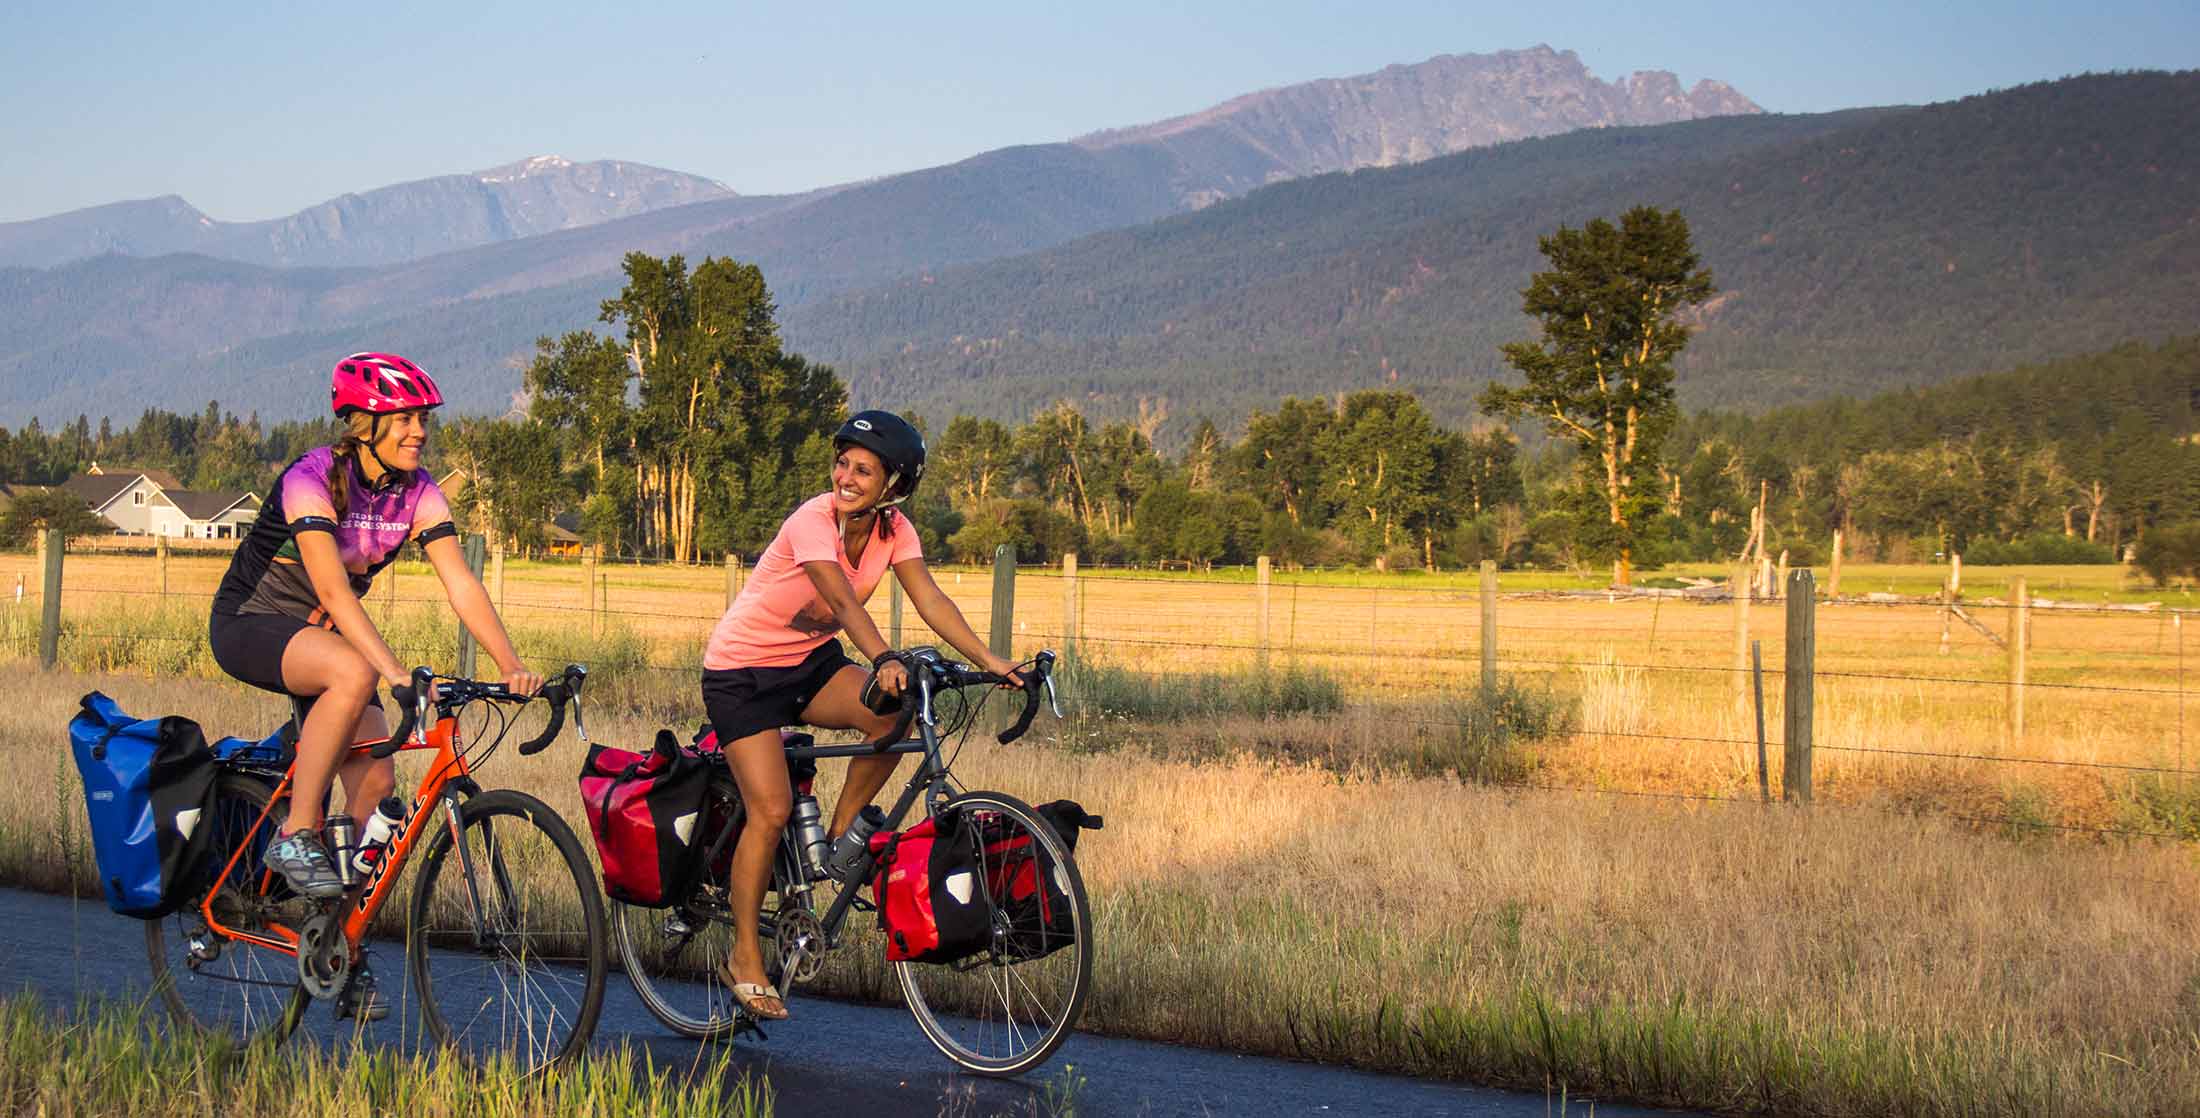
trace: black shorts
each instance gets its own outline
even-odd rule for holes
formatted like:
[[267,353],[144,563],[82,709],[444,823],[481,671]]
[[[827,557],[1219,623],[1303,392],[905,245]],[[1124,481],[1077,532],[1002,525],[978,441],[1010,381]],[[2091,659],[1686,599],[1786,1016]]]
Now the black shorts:
[[802,724],[800,714],[842,668],[853,664],[837,640],[828,640],[795,666],[704,670],[701,687],[706,713],[720,743],[729,744],[737,739],[767,730]]
[[[234,678],[266,691],[290,695],[283,682],[281,666],[284,652],[290,642],[299,632],[316,626],[288,615],[263,613],[231,614],[216,610],[210,618],[209,645],[218,666]],[[370,696],[369,705],[380,709],[382,703],[378,690]],[[302,697],[310,707],[311,697]]]

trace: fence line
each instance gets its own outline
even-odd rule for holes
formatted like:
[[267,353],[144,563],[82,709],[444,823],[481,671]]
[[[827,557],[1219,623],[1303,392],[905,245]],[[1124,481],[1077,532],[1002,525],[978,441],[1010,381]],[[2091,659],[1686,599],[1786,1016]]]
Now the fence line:
[[[1280,573],[1264,562],[1246,579],[1141,574],[1065,561],[1061,572],[1016,567],[1013,552],[1002,548],[986,581],[954,590],[973,599],[962,615],[1003,655],[1037,640],[1093,648],[1175,650],[1243,656],[1265,669],[1284,663],[1358,659],[1376,665],[1410,662],[1458,667],[1461,693],[1479,662],[1483,688],[1495,686],[1497,669],[1616,671],[1735,679],[1737,710],[1749,706],[1744,680],[1760,669],[1785,676],[1780,740],[1601,728],[1579,730],[1573,736],[1725,747],[1781,746],[1785,796],[1808,803],[1814,752],[1966,763],[1986,762],[2185,778],[2200,774],[2186,766],[2183,620],[2192,609],[2046,603],[2030,598],[2023,577],[2013,579],[2010,599],[1961,602],[1968,611],[2005,610],[2005,623],[1992,628],[1973,622],[1964,642],[1992,640],[2000,652],[1968,643],[1962,655],[1975,664],[1981,653],[2008,666],[2002,678],[1946,672],[1919,674],[1818,664],[1820,607],[1866,605],[1915,609],[1918,622],[1941,619],[1944,656],[1958,599],[1819,595],[1810,569],[1798,568],[1774,593],[1625,595],[1601,591],[1498,590],[1494,568],[1484,568],[1480,586],[1348,585]],[[1815,742],[1812,722],[1818,687],[1845,680],[1999,690],[2010,741],[2021,745],[2028,733],[2022,704],[2034,688],[2048,693],[2176,698],[2176,765],[2070,760],[1976,751]],[[2030,679],[2039,623],[2067,618],[2155,620],[2154,649],[2113,652],[2142,661],[2150,678],[2168,676],[2168,657],[2177,657],[2174,686]],[[7,627],[27,639],[35,610],[40,661],[51,667],[62,643],[146,641],[204,647],[205,635],[62,631],[63,594],[138,600],[183,596],[171,588],[171,556],[155,552],[158,576],[133,585],[65,585],[63,549],[56,540],[41,548],[44,571],[36,590],[26,577]],[[532,579],[496,579],[505,611],[591,616],[588,629],[566,628],[578,637],[600,636],[608,618],[681,622],[698,638],[718,610],[671,610],[612,603],[611,573],[620,566],[715,573],[714,565],[591,561],[576,564],[580,578]],[[1569,625],[1500,619],[1530,602],[1638,604],[1649,601],[1647,656],[1624,658],[1538,655],[1555,643],[1632,645],[1641,613],[1617,615],[1624,632],[1589,619]],[[1132,607],[1127,624],[1168,625],[1187,630],[1188,639],[1107,633],[1120,625],[1094,621],[1091,594],[1115,582],[1200,592],[1221,586],[1242,600],[1196,605],[1168,600]],[[1782,603],[1786,629],[1773,664],[1679,662],[1723,659],[1729,632],[1738,650],[1773,623],[1768,617],[1751,624],[1748,607],[1760,602]],[[1852,658],[1905,643],[1923,656],[1931,638],[1911,640],[1874,631],[1825,634],[1833,648]],[[1060,597],[1045,593],[1022,608],[1045,614],[1058,602],[1059,626],[1019,627],[1016,581],[1059,578]],[[605,669],[694,677],[699,666],[642,659],[598,662]],[[1659,643],[1662,606],[1669,597],[1678,605],[1733,605],[1726,613],[1691,613]],[[441,595],[399,598],[395,579],[368,601],[385,609],[441,603]],[[472,570],[502,573],[503,554],[484,555],[478,536],[466,540]],[[463,632],[450,647],[404,647],[431,663],[463,652]],[[1475,722],[1384,714],[1400,725],[1467,728]],[[697,593],[694,587],[626,584],[617,594]],[[736,559],[725,563],[724,594],[737,594],[744,571]],[[1223,618],[1252,636],[1250,642],[1216,638]],[[2095,833],[2155,834],[2124,828],[2039,824]],[[511,590],[567,597],[562,601],[511,600]],[[1296,632],[1304,611],[1317,644],[1301,644]],[[1641,795],[1743,802],[1741,797]]]

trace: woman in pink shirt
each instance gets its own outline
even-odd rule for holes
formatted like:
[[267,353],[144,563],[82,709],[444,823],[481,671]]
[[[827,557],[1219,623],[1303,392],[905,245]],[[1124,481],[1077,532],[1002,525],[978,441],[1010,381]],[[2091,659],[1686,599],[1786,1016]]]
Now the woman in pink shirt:
[[[706,650],[702,686],[705,707],[748,812],[735,850],[729,890],[737,937],[724,976],[744,1010],[759,1019],[786,1019],[785,1002],[768,980],[758,935],[759,914],[775,849],[793,805],[779,728],[790,725],[859,730],[874,744],[892,732],[897,718],[873,714],[859,699],[872,671],[850,661],[835,638],[842,630],[877,671],[882,690],[900,695],[907,675],[864,608],[890,567],[923,621],[972,661],[997,674],[1013,675],[1015,666],[990,652],[926,569],[915,527],[894,508],[912,495],[925,467],[924,440],[906,421],[888,412],[866,410],[836,431],[831,490],[805,502],[784,522],[743,589],[714,628]],[[827,833],[836,839],[887,782],[900,758],[891,754],[853,759]]]

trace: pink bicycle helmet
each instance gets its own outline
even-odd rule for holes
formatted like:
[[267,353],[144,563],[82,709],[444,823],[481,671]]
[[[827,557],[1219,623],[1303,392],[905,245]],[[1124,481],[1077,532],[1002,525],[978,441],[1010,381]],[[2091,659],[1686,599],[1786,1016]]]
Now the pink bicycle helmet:
[[404,357],[389,353],[363,352],[346,357],[335,366],[331,379],[331,408],[339,417],[355,409],[378,415],[414,409],[439,407],[445,402],[436,384],[426,372]]

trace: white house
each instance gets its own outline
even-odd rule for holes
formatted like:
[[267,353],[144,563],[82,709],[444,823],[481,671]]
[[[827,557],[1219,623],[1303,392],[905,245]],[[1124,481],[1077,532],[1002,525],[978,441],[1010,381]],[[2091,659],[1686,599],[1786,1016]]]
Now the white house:
[[81,497],[93,511],[115,525],[120,533],[206,539],[238,537],[260,511],[261,500],[251,492],[194,491],[183,488],[178,480],[164,471],[131,469],[104,470],[95,462],[87,473],[72,477],[60,487]]

